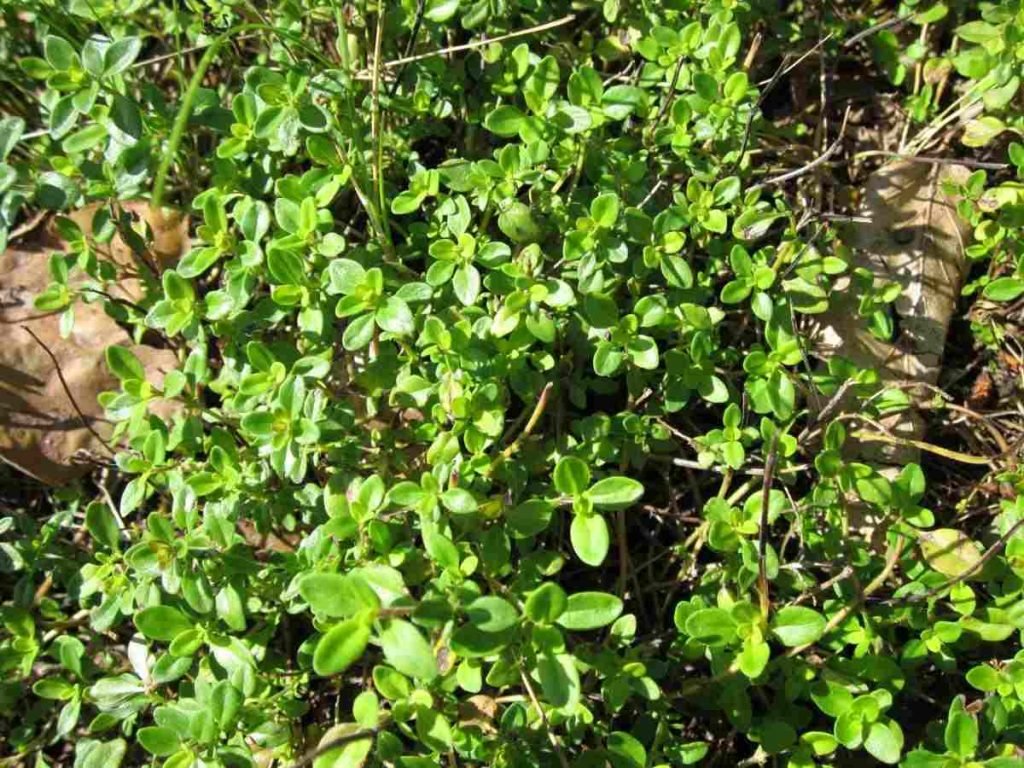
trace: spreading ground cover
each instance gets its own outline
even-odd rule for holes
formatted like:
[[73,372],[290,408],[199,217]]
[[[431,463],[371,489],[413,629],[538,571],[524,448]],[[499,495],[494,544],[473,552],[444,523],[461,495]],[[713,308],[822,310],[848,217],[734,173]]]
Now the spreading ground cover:
[[[33,305],[67,338],[90,307],[127,337],[98,351],[115,383],[97,398],[105,418],[90,425],[87,472],[63,487],[46,487],[5,469],[0,522],[0,764],[43,766],[609,766],[1024,766],[1024,475],[1020,472],[1024,189],[1020,80],[1024,56],[1024,9],[1019,1],[773,2],[766,0],[404,0],[400,1],[30,0],[0,6],[0,241],[49,271]],[[157,234],[188,216],[180,260],[158,254]],[[25,344],[61,372],[62,358],[32,333]],[[57,399],[77,391],[61,375]]]

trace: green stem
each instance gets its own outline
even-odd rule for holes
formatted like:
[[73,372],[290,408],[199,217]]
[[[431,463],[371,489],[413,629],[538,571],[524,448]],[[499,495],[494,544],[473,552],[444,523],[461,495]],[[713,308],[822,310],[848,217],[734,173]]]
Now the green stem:
[[[237,35],[249,31],[268,31],[282,37],[288,37],[295,41],[296,36],[285,30],[281,30],[265,23],[244,23],[232,27],[216,38],[206,50],[190,80],[174,122],[168,144],[159,164],[154,183],[151,204],[154,209],[160,210],[163,201],[168,174],[184,136],[196,97],[206,72],[216,57],[222,45]],[[312,50],[302,41],[297,41],[316,58],[326,61],[320,53]]]

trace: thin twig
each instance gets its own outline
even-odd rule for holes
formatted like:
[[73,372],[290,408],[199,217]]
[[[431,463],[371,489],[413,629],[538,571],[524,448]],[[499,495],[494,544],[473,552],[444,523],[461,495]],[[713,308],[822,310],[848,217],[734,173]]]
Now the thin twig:
[[[856,598],[847,604],[830,618],[820,636],[824,637],[846,620],[858,606],[862,604],[868,597],[881,588],[892,573],[902,553],[905,542],[905,538],[900,534],[896,542],[891,548],[883,569]],[[792,657],[797,656],[812,646],[813,642],[790,648],[785,656]]]
[[797,438],[797,443],[801,445],[805,444],[810,435],[814,433],[816,427],[831,417],[832,415],[841,404],[847,393],[856,381],[852,379],[848,379],[843,382],[832,396],[826,405],[822,408],[818,414],[801,432]]
[[533,411],[529,419],[522,432],[509,446],[504,449],[501,455],[502,459],[507,459],[514,455],[522,441],[531,434],[539,421],[546,408],[548,398],[553,387],[553,382],[548,382],[544,387],[539,396]]
[[[722,474],[731,471],[737,474],[753,477],[764,477],[767,468],[745,468],[738,470],[731,470],[718,466],[704,466],[697,461],[676,457],[667,457],[652,455],[648,457],[653,461],[665,462],[688,469],[703,471],[710,471]],[[811,465],[805,463],[776,468],[773,470],[774,474],[779,475],[797,474],[809,469]]]
[[[112,497],[103,480],[99,480],[95,483],[99,488],[104,499],[115,520],[122,535],[126,535],[126,525],[121,515],[118,507]],[[104,470],[104,476],[108,471]]]
[[660,178],[639,204],[637,207],[642,209],[666,183]]
[[381,725],[373,728],[363,729],[337,737],[324,744],[320,745],[306,753],[291,764],[288,768],[302,768],[312,763],[320,757],[333,750],[353,742],[374,737],[380,732]]
[[790,54],[786,54],[782,61],[773,74],[768,80],[759,82],[758,87],[765,86],[754,107],[750,112],[747,118],[743,138],[740,149],[730,169],[735,170],[740,164],[748,146],[752,131],[754,121],[759,113],[764,101],[781,79],[786,74],[811,55],[829,40],[834,35],[831,33],[822,39],[789,66]]
[[93,427],[90,420],[80,408],[67,383],[58,360],[52,351],[32,329],[23,325],[22,329],[28,333],[44,351],[52,362],[65,393],[83,425],[112,456],[117,456],[115,452],[108,443]]
[[570,14],[558,19],[491,38],[486,38],[468,43],[447,47],[386,62],[381,65],[385,70],[401,66],[409,63],[477,48],[515,38],[534,34],[568,24],[577,18],[575,14]]
[[796,606],[804,602],[817,594],[822,594],[836,584],[847,578],[854,573],[854,568],[847,564],[839,573],[823,582],[799,596],[788,605]]
[[799,168],[782,174],[755,185],[751,189],[759,189],[764,187],[783,183],[806,174],[829,160],[839,149],[843,141],[850,110],[849,105],[845,112],[838,136],[828,149],[811,162]]
[[911,13],[900,17],[895,17],[876,24],[864,30],[850,38],[843,43],[843,48],[849,48],[856,44],[862,40],[886,29],[902,25],[914,17],[915,13]]
[[849,223],[870,224],[874,221],[871,217],[862,215],[844,214],[829,212],[819,212],[814,215],[821,221],[836,223]]
[[[415,45],[422,23],[425,14],[426,6],[426,0],[417,0],[416,14],[411,32],[404,54],[405,59],[410,56]],[[389,96],[393,96],[395,93],[401,80],[406,65],[403,64],[395,76],[389,89]]]
[[[140,69],[148,66],[203,50],[207,48],[214,43],[216,38],[213,38],[202,43],[177,51],[159,55],[133,64],[131,69]],[[251,33],[241,35],[232,42],[239,42],[261,36],[261,33]]]
[[829,33],[790,64],[786,64],[787,59],[785,57],[783,61],[784,68],[780,67],[772,77],[757,84],[760,86],[770,84],[784,76],[797,67],[805,60],[812,55],[827,42],[834,37],[834,33]]
[[668,91],[664,100],[653,122],[648,130],[648,135],[652,136],[674,100],[679,77],[682,69],[687,59],[687,56],[680,56],[670,83]]
[[742,71],[749,72],[752,67],[765,37],[761,31],[757,31],[754,36],[742,64]]
[[10,231],[8,238],[9,242],[20,238],[32,232],[47,216],[50,212],[44,209],[38,212],[27,221]]
[[758,536],[758,590],[762,617],[767,619],[770,608],[770,599],[767,572],[767,533],[770,495],[774,476],[774,470],[777,459],[778,443],[778,431],[773,434],[766,459],[761,499],[762,505],[760,516]]
[[557,738],[551,729],[544,711],[529,680],[529,678],[524,669],[520,665],[520,673],[523,684],[532,703],[537,711],[541,721],[562,768],[569,768],[569,763]]
[[850,437],[865,442],[878,442],[905,447],[912,447],[962,463],[974,465],[990,465],[999,457],[979,456],[949,449],[923,441],[879,432],[877,433],[860,430],[852,433]]
[[372,98],[371,133],[375,147],[375,159],[373,167],[373,174],[378,208],[386,238],[390,241],[388,226],[383,176],[383,133],[381,129],[380,96],[380,62],[382,47],[383,29],[385,20],[384,11],[384,6],[380,6],[377,15],[375,34],[373,67],[372,74]]
[[857,153],[850,158],[854,160],[869,157],[887,157],[904,161],[937,165],[961,165],[968,167],[992,170],[1006,170],[1012,166],[1007,163],[974,160],[963,158],[944,158],[907,154],[882,150],[870,150]]

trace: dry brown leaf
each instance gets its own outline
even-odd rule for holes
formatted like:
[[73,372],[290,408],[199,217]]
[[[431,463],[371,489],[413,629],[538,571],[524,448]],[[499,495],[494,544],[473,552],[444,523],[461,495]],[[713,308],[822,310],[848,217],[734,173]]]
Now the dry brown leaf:
[[459,725],[464,726],[473,725],[491,733],[495,730],[494,721],[498,711],[498,705],[494,698],[478,693],[459,705]]
[[[858,311],[859,297],[851,290],[848,276],[837,281],[829,310],[816,318],[812,336],[816,354],[824,360],[839,354],[861,367],[877,369],[884,380],[934,384],[938,379],[949,323],[956,306],[966,269],[964,248],[970,237],[970,226],[956,213],[956,201],[943,191],[943,181],[963,182],[971,171],[962,165],[935,165],[901,160],[884,166],[868,179],[860,215],[868,221],[850,226],[846,240],[854,250],[853,266],[866,268],[879,279],[897,282],[902,290],[894,308],[899,320],[899,336],[891,343],[872,337]],[[921,439],[924,424],[911,413],[897,415],[885,424],[893,433],[909,439]],[[912,460],[906,448],[885,447],[880,457],[893,461]]]
[[[41,313],[33,307],[33,298],[49,284],[48,253],[60,245],[52,243],[38,250],[9,250],[0,255],[0,328],[5,342],[0,347],[0,458],[46,484],[61,485],[85,474],[91,466],[88,459],[108,455],[103,445],[84,425],[58,375],[52,359],[26,329],[30,329],[55,356],[76,404],[102,439],[108,440],[112,427],[105,419],[96,398],[101,391],[115,389],[118,383],[105,367],[104,354],[106,347],[115,343],[131,348],[147,371],[147,377],[159,386],[163,373],[177,365],[174,352],[133,343],[127,333],[96,304],[76,304],[74,329],[67,339],[60,337],[58,313]],[[172,259],[183,247],[188,222],[178,218],[177,223],[165,228],[157,240],[163,258]],[[117,237],[111,248],[115,258],[132,258]],[[86,229],[91,223],[91,212],[81,211],[71,215]],[[170,414],[168,408],[160,408],[162,417]]]
[[[141,234],[149,249],[142,260],[136,255],[119,234],[114,237],[104,251],[104,256],[122,268],[128,276],[121,278],[111,289],[113,296],[137,302],[143,295],[141,278],[131,276],[147,270],[146,261],[158,270],[174,266],[190,248],[189,230],[190,220],[188,216],[172,209],[157,211],[143,201],[122,202],[119,206],[129,213],[134,220],[133,229]],[[96,203],[70,213],[66,216],[74,221],[87,237],[92,236],[93,230],[92,224],[94,216],[101,206]],[[52,221],[47,228],[48,247],[59,249],[63,246]]]

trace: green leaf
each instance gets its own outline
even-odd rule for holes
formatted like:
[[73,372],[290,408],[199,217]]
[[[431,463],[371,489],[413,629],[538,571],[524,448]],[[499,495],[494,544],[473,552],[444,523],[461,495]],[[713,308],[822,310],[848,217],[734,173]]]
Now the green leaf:
[[43,45],[45,59],[53,69],[60,71],[66,71],[78,66],[80,62],[78,54],[70,43],[62,38],[54,35],[49,35],[44,38]]
[[735,103],[739,103],[745,95],[749,86],[749,82],[747,74],[742,71],[738,71],[732,73],[725,82],[724,91],[724,95],[728,101]]
[[464,306],[472,306],[476,301],[480,292],[481,280],[479,271],[472,265],[464,265],[455,270],[452,282],[452,286],[456,296]]
[[134,139],[142,138],[143,127],[142,116],[136,103],[121,94],[115,94],[112,101],[111,116],[115,125],[123,132]]
[[593,124],[592,114],[586,108],[563,103],[559,105],[552,121],[558,128],[570,135],[579,134],[591,128]]
[[706,217],[702,221],[704,228],[711,232],[719,234],[724,234],[728,228],[728,218],[725,212],[717,209],[713,209],[708,212]]
[[97,123],[93,123],[73,133],[64,139],[61,146],[66,153],[73,154],[88,151],[102,142],[107,136],[107,130],[104,125]]
[[815,756],[825,756],[833,753],[838,748],[838,741],[832,734],[821,731],[806,731],[800,735],[800,741],[809,746]]
[[609,509],[623,509],[633,504],[643,496],[644,488],[642,484],[630,478],[618,476],[601,479],[587,491],[587,495],[595,507]]
[[713,646],[719,646],[731,644],[736,639],[737,623],[726,609],[716,607],[697,610],[690,614],[685,623],[685,629],[687,634],[700,642]]
[[573,548],[580,560],[587,564],[595,567],[602,564],[609,550],[610,538],[607,522],[601,514],[575,514],[570,529],[570,537]]
[[377,689],[386,699],[393,700],[405,698],[412,692],[412,686],[408,678],[389,666],[378,665],[373,668],[372,673],[374,685]]
[[169,642],[175,638],[178,634],[192,628],[194,624],[179,610],[170,606],[158,605],[143,609],[135,614],[134,619],[135,625],[143,635],[149,639]]
[[451,636],[450,649],[461,657],[469,659],[492,656],[500,651],[514,638],[514,630],[503,630],[499,632],[486,632],[471,624],[467,624],[454,630]]
[[108,369],[120,380],[124,382],[145,380],[145,371],[138,359],[131,351],[124,347],[116,345],[112,345],[106,349],[105,353]]
[[864,749],[879,761],[886,764],[897,764],[900,759],[904,741],[902,731],[897,723],[893,721],[880,722],[873,722],[868,728],[864,741]]
[[1008,128],[1002,120],[990,115],[986,115],[969,121],[965,127],[961,140],[964,145],[970,147],[980,147],[985,146]]
[[1000,302],[1013,301],[1024,294],[1024,278],[1008,277],[1001,277],[995,279],[985,286],[984,293],[984,297],[991,300]]
[[478,508],[477,502],[473,495],[467,490],[460,488],[452,488],[442,494],[441,499],[442,503],[446,509],[454,514],[467,515],[475,513]]
[[41,698],[51,700],[66,700],[74,696],[76,689],[72,684],[62,678],[50,677],[36,681],[32,686],[32,690],[35,695]]
[[1000,673],[995,669],[987,664],[981,664],[970,669],[966,674],[965,678],[969,684],[978,690],[988,693],[996,690],[1000,684],[1001,680]]
[[539,114],[543,112],[547,104],[557,91],[560,80],[560,72],[558,63],[554,56],[548,55],[539,62],[523,84],[522,90],[528,106],[532,111]]
[[268,271],[274,283],[278,285],[302,285],[305,280],[305,266],[302,256],[289,248],[279,248],[271,247],[268,252],[266,261]]
[[710,746],[704,742],[691,742],[679,745],[680,757],[683,765],[689,765],[698,763],[705,757]]
[[137,733],[138,742],[146,751],[155,756],[166,756],[174,753],[180,747],[180,739],[175,731],[167,727],[142,727]]
[[954,698],[949,710],[948,719],[944,734],[944,739],[947,750],[964,759],[970,758],[975,755],[978,745],[978,724],[974,716],[966,711],[964,703],[964,697],[961,695]]
[[662,256],[660,267],[661,272],[670,287],[686,289],[692,287],[694,282],[693,272],[688,262],[683,258],[676,255],[667,254]]
[[452,743],[452,735],[450,726],[442,713],[428,707],[419,707],[417,711],[416,732],[421,742],[435,752],[442,753],[450,750]]
[[793,647],[815,642],[821,637],[826,625],[826,619],[819,613],[810,608],[802,606],[787,606],[778,611],[772,619],[771,628],[772,633],[786,646]]
[[507,522],[515,534],[521,537],[534,536],[548,528],[554,509],[550,503],[541,499],[533,499],[522,503],[513,508],[506,510],[505,515]]
[[380,636],[380,643],[386,659],[397,670],[411,677],[428,682],[438,676],[438,667],[431,646],[415,626],[404,620],[392,619]]
[[639,87],[628,85],[615,85],[606,90],[602,98],[602,106],[605,116],[613,120],[623,120],[634,112],[645,113],[647,109],[648,99],[646,92]]
[[971,47],[958,53],[953,58],[953,64],[957,72],[965,77],[973,79],[981,79],[990,71],[994,64],[994,59],[982,47]]
[[122,73],[134,63],[141,49],[141,40],[136,37],[126,37],[115,41],[108,47],[104,55],[104,74],[109,77]]
[[607,748],[612,758],[612,765],[616,768],[647,768],[647,753],[642,743],[630,734],[622,732],[612,732],[607,738]]
[[741,214],[733,223],[732,234],[738,239],[748,243],[758,240],[768,233],[772,226],[778,219],[783,218],[784,214],[769,209],[749,208]]
[[[330,728],[324,733],[317,746],[317,756],[313,762],[313,768],[363,768],[367,762],[374,743],[372,732],[366,733],[365,737],[359,737],[363,732],[356,723],[343,723]],[[331,744],[337,744],[333,749]]]
[[539,655],[537,669],[544,698],[554,706],[568,710],[574,707],[580,698],[580,685],[579,676],[572,656],[565,653],[545,653]]
[[519,614],[513,605],[502,598],[495,596],[484,596],[474,600],[466,608],[467,616],[471,624],[485,632],[499,632],[515,625],[519,619]]
[[614,226],[617,220],[619,211],[619,197],[614,193],[605,193],[596,197],[592,202],[590,206],[591,217],[599,227],[610,228]]
[[550,624],[556,622],[566,609],[568,604],[566,593],[560,586],[553,582],[546,582],[527,596],[524,607],[527,617],[538,624]]
[[653,370],[657,369],[659,362],[659,354],[657,346],[653,338],[644,335],[640,335],[630,339],[627,343],[626,349],[633,364],[639,368],[646,370]]
[[238,632],[244,631],[246,627],[244,608],[242,604],[241,596],[236,588],[229,583],[218,591],[215,599],[216,615],[232,630]]
[[740,654],[736,657],[740,670],[745,676],[751,679],[757,678],[763,671],[770,659],[771,651],[769,645],[759,639],[747,638],[744,642]]
[[119,550],[120,530],[117,520],[109,506],[101,502],[93,502],[86,507],[85,520],[86,528],[94,539],[111,550],[115,551]]
[[978,20],[969,22],[960,26],[956,30],[956,35],[967,42],[983,44],[995,41],[1001,37],[1003,33],[1003,29],[999,26]]
[[318,675],[327,676],[339,674],[361,658],[369,642],[371,634],[371,624],[366,615],[359,615],[335,625],[318,641],[313,657],[313,669]]
[[498,217],[498,225],[500,230],[511,240],[516,243],[524,244],[536,241],[540,239],[542,232],[533,217],[529,206],[521,202],[517,201],[507,206]]
[[519,109],[510,105],[502,105],[489,112],[485,118],[484,125],[490,132],[502,137],[509,137],[517,135],[522,124],[526,117]]
[[591,476],[589,468],[584,460],[571,456],[567,456],[560,459],[555,468],[553,475],[554,486],[559,493],[570,496],[577,496],[583,493],[589,485]]
[[619,311],[615,300],[610,296],[599,293],[589,293],[584,297],[583,306],[586,319],[592,327],[599,329],[613,328],[619,321]]
[[579,592],[569,596],[565,609],[557,619],[558,624],[569,630],[580,631],[596,629],[610,624],[618,618],[622,611],[623,605],[621,599],[614,595],[601,592]]
[[443,23],[449,21],[457,13],[460,4],[460,0],[428,0],[424,14],[426,19],[435,23]]
[[412,334],[415,330],[415,322],[411,311],[406,302],[396,296],[392,296],[387,298],[382,306],[376,311],[375,318],[378,326],[383,330],[401,336]]
[[333,618],[349,618],[366,611],[377,611],[380,607],[380,600],[376,593],[364,579],[358,575],[321,572],[311,572],[304,575],[298,585],[299,593],[316,613]]
[[407,190],[398,194],[391,202],[390,206],[391,212],[397,215],[405,215],[417,211],[425,198],[425,193]]
[[24,131],[25,123],[23,119],[19,117],[5,117],[0,120],[0,162],[5,161],[8,156],[20,139]]
[[366,313],[349,321],[342,337],[342,346],[349,351],[357,351],[368,346],[372,339],[375,327],[374,314]]
[[117,739],[107,742],[101,742],[85,739],[77,744],[76,749],[74,768],[119,768],[127,750],[127,743],[122,739]]

